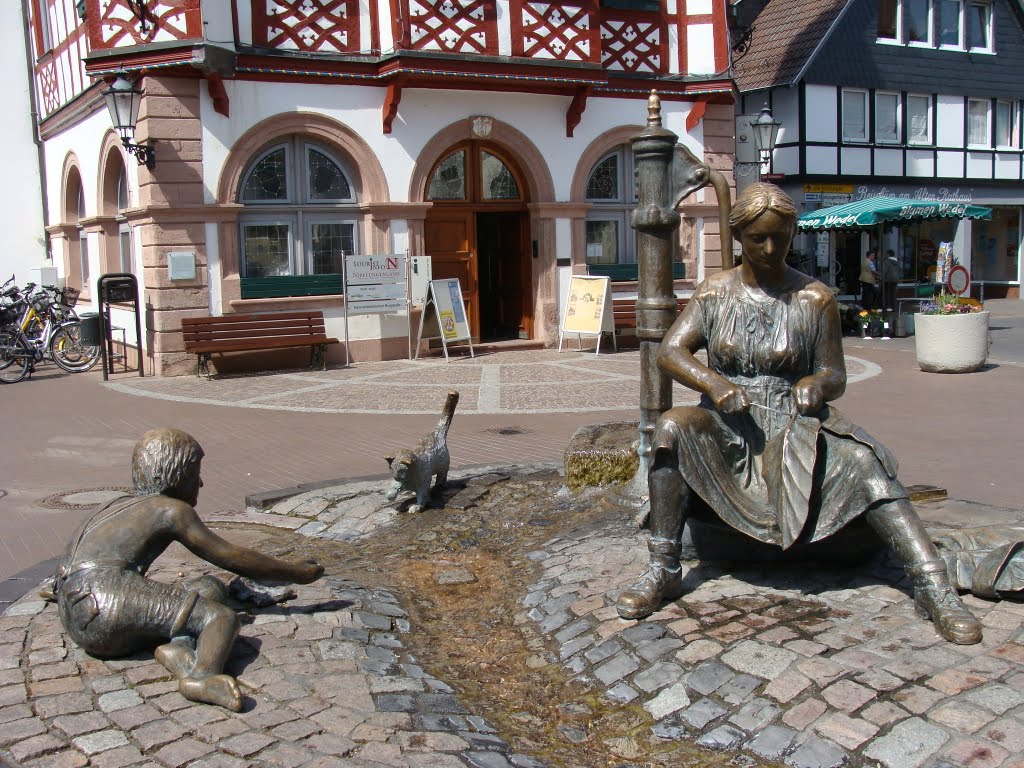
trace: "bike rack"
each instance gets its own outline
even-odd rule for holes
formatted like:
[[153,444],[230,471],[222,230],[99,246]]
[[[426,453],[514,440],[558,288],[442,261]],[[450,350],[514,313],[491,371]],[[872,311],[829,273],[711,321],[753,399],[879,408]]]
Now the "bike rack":
[[[97,291],[99,298],[99,318],[103,379],[107,382],[109,374],[113,372],[114,362],[118,357],[113,350],[112,327],[110,319],[110,305],[114,303],[121,305],[130,304],[134,315],[139,358],[138,373],[140,377],[144,377],[144,361],[142,345],[141,318],[139,309],[138,286],[137,278],[132,273],[107,273],[97,279]],[[125,360],[127,352],[127,345],[123,343]]]

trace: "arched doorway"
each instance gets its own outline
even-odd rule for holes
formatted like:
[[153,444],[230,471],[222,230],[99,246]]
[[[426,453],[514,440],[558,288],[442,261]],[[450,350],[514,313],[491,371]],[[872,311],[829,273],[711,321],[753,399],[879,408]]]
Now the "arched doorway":
[[425,198],[433,203],[424,221],[424,242],[426,254],[432,256],[432,270],[434,279],[459,278],[473,336],[482,340],[529,338],[533,336],[531,250],[526,188],[522,175],[513,160],[495,146],[471,139],[456,145],[443,154],[428,176]]

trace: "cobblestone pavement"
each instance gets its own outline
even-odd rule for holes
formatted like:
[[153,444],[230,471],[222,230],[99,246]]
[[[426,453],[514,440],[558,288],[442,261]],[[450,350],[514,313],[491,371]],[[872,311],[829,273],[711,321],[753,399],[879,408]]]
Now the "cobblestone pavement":
[[[121,379],[108,386],[123,393],[172,401],[279,411],[284,410],[319,413],[422,414],[438,413],[438,388],[456,388],[460,391],[459,414],[543,413],[577,413],[628,408],[636,403],[639,377],[639,353],[636,349],[598,356],[591,352],[530,350],[460,358],[389,361],[328,370],[253,376],[234,376],[210,379],[191,377]],[[846,357],[850,384],[878,375],[880,368],[872,362],[850,356]],[[674,397],[677,403],[694,402],[694,392],[675,384]]]
[[[901,566],[884,556],[860,568],[746,567],[725,571],[720,565],[689,563],[686,595],[643,622],[619,620],[613,600],[644,568],[646,539],[620,514],[551,538],[522,555],[535,563],[536,575],[525,594],[509,596],[519,604],[517,621],[526,634],[541,641],[542,662],[560,666],[584,688],[609,701],[641,705],[653,725],[630,737],[652,744],[691,740],[710,750],[729,750],[802,768],[849,766],[1003,768],[1024,767],[1024,603],[966,600],[985,625],[985,642],[971,647],[947,644],[915,613]],[[298,598],[246,620],[230,667],[247,689],[250,704],[242,715],[184,700],[166,672],[148,657],[106,662],[88,658],[64,636],[54,608],[29,593],[0,616],[0,756],[23,766],[373,766],[527,768],[541,765],[532,756],[516,752],[443,681],[426,672],[406,648],[413,627],[395,594],[334,576],[297,589]],[[274,526],[318,539],[354,542],[395,534],[403,518],[384,498],[380,480],[345,483],[285,497],[265,511],[221,515],[222,521]],[[930,527],[1020,521],[1024,514],[951,501],[921,507]],[[469,480],[448,507],[469,508],[507,475],[529,468],[504,467],[452,473]],[[181,555],[160,558],[156,579],[171,579],[198,567]],[[547,497],[565,493],[553,485]]]

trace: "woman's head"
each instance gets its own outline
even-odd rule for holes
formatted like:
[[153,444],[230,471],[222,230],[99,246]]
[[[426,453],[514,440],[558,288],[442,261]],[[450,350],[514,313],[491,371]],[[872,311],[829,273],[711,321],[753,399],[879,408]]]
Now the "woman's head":
[[731,212],[730,223],[732,234],[737,240],[741,239],[743,229],[767,212],[772,212],[781,218],[789,221],[790,225],[795,229],[798,212],[791,198],[781,189],[775,185],[764,183],[755,183],[746,188],[737,198]]

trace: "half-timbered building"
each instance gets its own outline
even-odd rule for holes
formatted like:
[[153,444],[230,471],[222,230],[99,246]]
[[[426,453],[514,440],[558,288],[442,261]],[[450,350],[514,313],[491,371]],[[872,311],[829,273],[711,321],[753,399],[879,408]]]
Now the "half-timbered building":
[[[338,276],[342,253],[430,255],[433,277],[459,277],[474,337],[552,341],[557,333],[560,274],[591,270],[613,275],[617,291],[635,291],[636,253],[629,217],[636,198],[629,140],[644,123],[649,91],[659,90],[666,126],[717,169],[731,170],[734,111],[725,0],[83,0],[29,0],[53,257],[68,283],[92,295],[98,274],[130,271],[138,276],[146,313],[142,346],[159,374],[191,372],[195,361],[184,354],[180,329],[183,316],[320,308],[338,336],[343,297]],[[710,190],[684,202],[677,273],[681,290],[720,261],[715,200]],[[111,125],[101,92],[121,76],[144,90],[134,141],[152,146],[156,162],[150,168],[126,152]],[[407,318],[382,315],[352,317],[350,355],[357,361],[405,356]],[[168,268],[168,254],[193,254],[196,277],[175,278]]]
[[766,104],[783,126],[767,172],[807,210],[878,196],[955,203],[974,203],[993,208],[991,221],[943,219],[886,227],[880,232],[837,232],[799,235],[796,244],[804,268],[854,294],[862,256],[870,246],[895,253],[903,286],[929,279],[940,242],[953,243],[955,257],[971,270],[974,296],[998,297],[1019,296],[1021,276],[1021,218],[1024,199],[1021,106],[1024,95],[1024,13],[1019,0],[741,0],[734,36],[741,42],[733,65],[741,97],[740,113],[755,115]]

